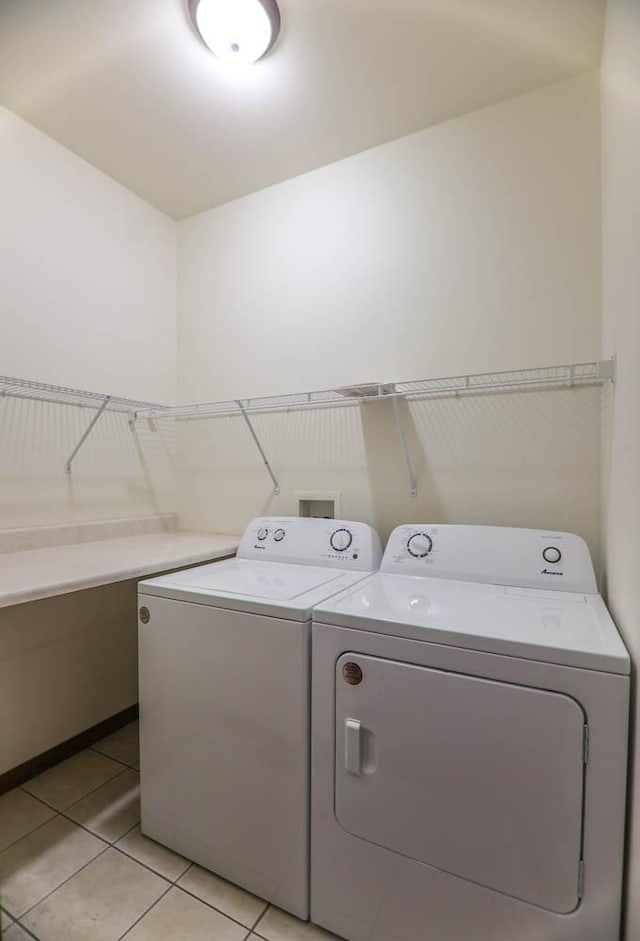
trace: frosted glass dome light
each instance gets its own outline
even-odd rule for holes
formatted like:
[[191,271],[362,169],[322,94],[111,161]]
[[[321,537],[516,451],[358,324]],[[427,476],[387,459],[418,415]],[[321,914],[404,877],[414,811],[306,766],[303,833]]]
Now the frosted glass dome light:
[[189,0],[189,10],[195,26],[203,41],[218,58],[233,63],[250,64],[255,62],[266,54],[276,40],[280,27],[280,15],[276,0]]

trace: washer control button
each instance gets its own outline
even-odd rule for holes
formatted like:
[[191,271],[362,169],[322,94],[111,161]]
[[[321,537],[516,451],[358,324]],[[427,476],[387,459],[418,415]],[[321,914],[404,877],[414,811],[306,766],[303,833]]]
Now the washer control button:
[[345,528],[340,528],[333,532],[330,538],[330,545],[335,551],[342,552],[349,548],[353,540],[352,532]]
[[282,541],[285,537],[285,530],[281,528],[279,528],[274,532],[274,536],[273,537],[276,542],[278,542]]
[[417,558],[424,558],[431,552],[433,545],[432,541],[429,535],[425,533],[415,533],[407,540],[407,549],[410,555]]
[[562,553],[556,546],[551,546],[544,549],[542,554],[545,561],[551,564],[556,564],[560,562],[562,558]]
[[268,529],[264,528],[262,528],[258,530],[257,535],[258,540],[262,541],[266,539],[268,535]]

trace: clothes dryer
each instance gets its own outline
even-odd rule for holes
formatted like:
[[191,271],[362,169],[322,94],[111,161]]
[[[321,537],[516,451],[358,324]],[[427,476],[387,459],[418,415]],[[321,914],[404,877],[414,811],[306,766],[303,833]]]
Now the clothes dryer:
[[312,605],[361,580],[379,565],[381,552],[377,534],[365,523],[329,520],[275,517],[255,519],[247,528],[235,558],[144,581],[139,586],[139,657],[142,832],[194,861],[302,918],[308,918],[309,844],[310,625]]
[[617,941],[619,934],[623,861],[630,659],[597,589],[589,552],[581,538],[565,533],[485,527],[405,525],[393,530],[379,573],[314,608],[312,649],[312,789],[311,920],[352,941]]

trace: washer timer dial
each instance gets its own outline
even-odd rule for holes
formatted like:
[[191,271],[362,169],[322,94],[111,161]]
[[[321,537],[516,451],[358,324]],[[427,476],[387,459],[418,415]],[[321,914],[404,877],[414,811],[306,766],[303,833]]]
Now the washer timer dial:
[[258,530],[257,535],[257,539],[261,541],[263,541],[267,538],[268,534],[268,529],[264,528],[262,528]]
[[333,532],[330,538],[330,544],[332,549],[339,552],[345,551],[350,547],[353,540],[352,532],[345,528],[340,528]]
[[285,530],[281,528],[278,528],[274,533],[273,537],[276,542],[278,542],[282,541],[285,537]]
[[551,546],[544,549],[542,554],[545,561],[551,564],[557,564],[561,561],[562,557],[562,553],[556,546]]
[[433,545],[432,540],[428,534],[424,533],[415,533],[407,540],[407,549],[410,555],[416,558],[424,558],[431,552]]

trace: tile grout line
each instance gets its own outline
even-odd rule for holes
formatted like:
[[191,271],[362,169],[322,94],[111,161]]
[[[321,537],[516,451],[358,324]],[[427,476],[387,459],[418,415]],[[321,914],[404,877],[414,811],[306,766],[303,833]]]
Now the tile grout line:
[[[20,837],[10,843],[0,851],[0,857],[8,850],[17,844],[42,828],[56,819],[57,816],[62,816],[59,811],[55,811],[53,816],[44,821],[25,833]],[[45,805],[51,809],[49,805]]]
[[265,908],[252,925],[251,929],[252,933],[256,928],[262,919],[263,919],[270,907],[272,907],[270,902],[267,902]]
[[[94,751],[93,752],[116,762],[127,767],[132,767],[132,765],[122,759],[110,754],[101,751],[93,745],[84,750]],[[76,753],[81,755],[81,752]]]
[[[196,895],[191,891],[180,885],[176,882],[174,885],[183,892],[196,900],[202,903],[217,913],[222,915],[229,920],[250,932],[251,934],[252,928],[246,928],[248,927],[233,916],[225,912],[199,896]],[[264,912],[259,916],[258,921],[264,916]],[[269,903],[267,902],[267,908],[269,907]],[[208,872],[210,870],[204,870]],[[236,884],[231,883],[232,885]],[[245,937],[244,941],[246,941]]]
[[73,873],[70,875],[54,888],[48,892],[19,916],[14,919],[18,921],[30,913],[40,904],[52,895],[59,889],[72,879],[79,873],[101,856],[110,848],[110,844],[105,844],[105,847],[91,859],[89,860]]
[[170,879],[147,864],[123,850],[115,844],[111,844],[111,847],[120,854],[136,863],[154,875],[158,876],[173,885],[177,885],[177,881],[189,870],[193,864],[192,862],[184,872],[179,875],[175,880]]
[[[65,811],[58,811],[59,815],[63,817],[69,822],[79,827],[115,847],[115,843],[131,832],[134,828],[140,824],[140,819],[131,827],[123,833],[111,840],[92,830],[84,824],[77,821],[68,815],[68,811],[95,792],[101,788],[97,788],[84,798],[82,798],[74,804],[69,806]],[[124,774],[124,772],[106,782],[102,787],[116,780]]]
[[117,941],[122,941],[145,916],[170,892],[173,886],[171,883],[164,892],[140,915],[126,930],[123,934],[118,937]]
[[39,941],[39,938],[29,929],[20,922],[18,918],[14,922],[14,924],[17,924],[29,937],[35,941]]
[[[190,868],[197,864],[191,863],[187,870],[171,883],[166,890],[127,930],[117,941],[123,941],[127,935],[135,926],[140,921],[165,897],[172,888],[175,888],[219,914],[236,924],[247,932],[241,941],[248,941],[253,931],[253,927],[248,927],[226,912],[216,907],[202,898],[196,895],[178,884],[178,880],[183,877]],[[271,905],[267,901],[265,909],[258,917],[254,925],[258,923]],[[159,874],[153,870],[148,870],[157,875]],[[140,862],[138,859],[134,861]],[[145,865],[141,862],[140,865]]]
[[57,808],[42,797],[37,797],[21,785],[20,789],[30,796],[35,798],[57,813],[62,815],[74,806],[93,794],[102,787],[122,776],[127,770],[134,770],[127,766],[122,766],[122,770],[118,772],[89,791],[84,795],[62,809]]
[[99,750],[95,745],[92,745],[87,748],[105,757],[111,758],[113,760],[125,765],[130,768],[135,770],[135,764],[139,764],[140,759],[139,753],[135,762],[131,763],[127,762],[120,758],[114,756],[105,752]]

